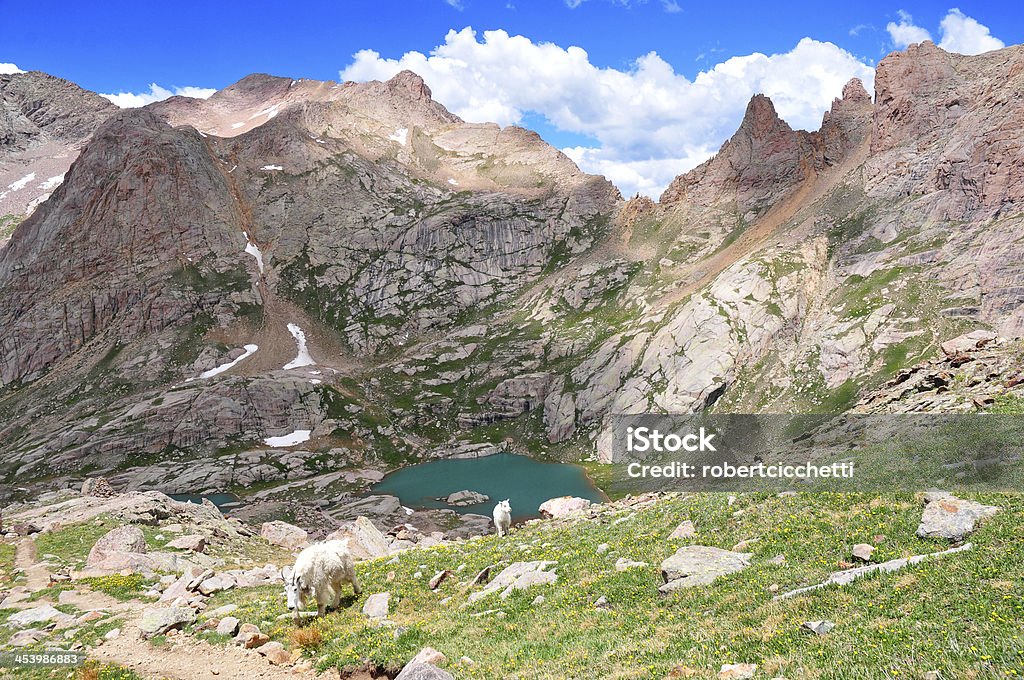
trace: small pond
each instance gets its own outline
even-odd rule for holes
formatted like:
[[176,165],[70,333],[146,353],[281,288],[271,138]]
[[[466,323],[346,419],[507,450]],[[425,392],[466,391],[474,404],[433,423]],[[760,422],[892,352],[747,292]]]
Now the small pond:
[[[551,498],[562,496],[576,496],[599,502],[606,500],[604,493],[593,485],[583,468],[573,464],[542,462],[520,455],[503,453],[479,458],[438,460],[406,467],[390,474],[372,488],[373,493],[397,496],[405,506],[415,508],[450,508],[462,513],[474,513],[490,516],[494,506],[499,500],[510,499],[513,521],[520,521],[538,516],[538,505]],[[440,499],[460,490],[470,490],[490,496],[490,500],[480,504],[458,507],[449,506]]]
[[198,504],[202,503],[203,499],[207,499],[219,508],[223,509],[236,507],[241,505],[240,499],[235,495],[228,493],[211,493],[209,494],[171,494],[170,496],[173,500]]

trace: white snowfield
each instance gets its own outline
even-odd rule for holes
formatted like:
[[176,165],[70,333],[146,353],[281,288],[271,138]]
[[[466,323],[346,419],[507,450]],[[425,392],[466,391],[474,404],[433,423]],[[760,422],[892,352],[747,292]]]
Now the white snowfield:
[[256,113],[252,114],[249,118],[249,121],[262,116],[266,116],[266,120],[268,121],[276,116],[279,112],[280,104],[275,104],[270,107]]
[[247,244],[244,250],[244,252],[252,256],[256,259],[260,273],[264,274],[264,262],[262,253],[258,246],[256,246],[248,236],[247,232],[243,232],[247,240]]
[[281,165],[269,164],[261,167],[261,170],[280,171],[284,169]]
[[63,172],[62,174],[51,177],[46,180],[39,185],[39,188],[50,192],[63,183],[65,175]]
[[268,437],[263,440],[265,445],[277,448],[290,447],[308,441],[311,436],[311,430],[306,430],[300,429],[286,435],[275,437]]
[[244,360],[257,352],[259,348],[257,344],[248,344],[244,346],[244,353],[232,361],[208,370],[199,375],[199,379],[206,379],[217,375],[229,370]]
[[27,175],[16,181],[8,185],[8,189],[12,191],[17,191],[22,189],[35,179],[36,175],[36,172],[32,172]]
[[312,365],[316,365],[308,351],[305,333],[299,326],[293,323],[287,325],[288,330],[295,339],[298,351],[296,358],[283,367],[286,370]]
[[405,146],[407,142],[408,134],[408,128],[398,128],[393,134],[389,135],[389,139],[398,143],[403,146]]

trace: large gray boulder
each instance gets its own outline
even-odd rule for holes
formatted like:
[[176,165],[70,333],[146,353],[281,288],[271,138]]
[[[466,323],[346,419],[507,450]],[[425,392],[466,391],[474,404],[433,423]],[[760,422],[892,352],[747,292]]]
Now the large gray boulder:
[[557,582],[557,573],[553,570],[549,571],[545,570],[557,563],[552,561],[533,561],[531,562],[517,562],[508,566],[481,590],[469,596],[469,601],[474,602],[495,592],[501,591],[501,598],[505,599],[510,596],[513,591],[527,589],[539,585],[551,584]]
[[449,673],[431,664],[416,662],[409,662],[396,677],[395,680],[454,680],[453,676]]
[[942,538],[959,542],[975,530],[979,523],[997,514],[1000,508],[958,498],[943,492],[931,492],[924,497],[927,504],[917,531],[918,536],[924,538]]
[[681,588],[711,584],[718,577],[741,571],[750,565],[751,554],[736,552],[705,546],[684,546],[662,562],[661,569],[665,584],[658,589],[663,593],[668,593]]
[[283,547],[290,550],[297,550],[308,545],[308,535],[306,531],[298,527],[282,521],[275,520],[263,523],[260,534],[262,538],[275,545]]
[[19,628],[23,628],[31,626],[35,624],[73,619],[73,617],[60,611],[50,604],[22,610],[8,617],[6,622],[9,627]]
[[139,554],[148,552],[145,537],[139,526],[128,525],[114,528],[98,540],[91,549],[87,559],[87,566],[95,566],[101,563],[113,553],[135,553]]
[[358,517],[355,521],[328,535],[327,540],[348,540],[349,549],[354,558],[358,560],[373,559],[389,554],[389,548],[387,539],[367,517]]
[[196,620],[196,614],[193,609],[186,607],[149,608],[144,612],[139,624],[139,628],[145,638],[163,634],[172,629],[179,628]]
[[459,506],[473,505],[483,503],[490,500],[490,497],[484,494],[469,490],[462,490],[451,494],[444,500],[448,505]]
[[568,496],[564,496],[550,499],[542,503],[539,507],[539,512],[543,518],[558,518],[573,514],[589,507],[592,503],[590,500],[578,497]]

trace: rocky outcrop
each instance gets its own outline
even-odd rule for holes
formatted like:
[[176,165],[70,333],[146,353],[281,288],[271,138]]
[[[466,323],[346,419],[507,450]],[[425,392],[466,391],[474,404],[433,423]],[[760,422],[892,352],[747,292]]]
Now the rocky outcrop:
[[923,538],[942,538],[954,541],[961,541],[975,530],[980,523],[996,515],[1000,508],[958,498],[948,493],[938,492],[930,492],[925,496],[926,506],[916,534]]
[[682,588],[708,585],[720,577],[740,571],[750,566],[751,553],[734,552],[706,546],[686,546],[679,549],[671,556],[661,563],[661,571],[665,582],[659,589],[662,594],[667,594]]

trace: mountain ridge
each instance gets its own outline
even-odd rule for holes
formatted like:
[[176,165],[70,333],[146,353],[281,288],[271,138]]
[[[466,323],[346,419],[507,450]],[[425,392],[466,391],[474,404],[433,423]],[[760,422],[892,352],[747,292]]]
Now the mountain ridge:
[[[0,410],[8,419],[0,435],[12,452],[0,472],[10,482],[40,474],[53,484],[92,470],[173,492],[223,488],[241,480],[275,483],[369,462],[384,469],[484,442],[571,460],[606,455],[608,414],[638,412],[845,410],[904,368],[933,356],[941,342],[976,328],[990,328],[1010,339],[1021,334],[1023,275],[1020,269],[1020,106],[1000,88],[1022,76],[1020,46],[977,57],[952,56],[926,44],[880,61],[874,103],[858,81],[848,83],[814,133],[790,129],[765,96],[753,96],[741,126],[714,158],[676,179],[660,201],[625,200],[606,179],[583,173],[566,157],[523,128],[465,123],[434,102],[421,78],[405,71],[386,82],[346,85],[251,75],[207,100],[176,98],[112,117],[85,148],[64,182],[0,251]],[[291,451],[310,468],[283,471],[263,439],[309,429],[312,439]],[[936,110],[956,123],[938,136],[918,134]],[[297,352],[292,324],[301,331],[313,364],[286,369]],[[977,135],[976,158],[966,152]]]

